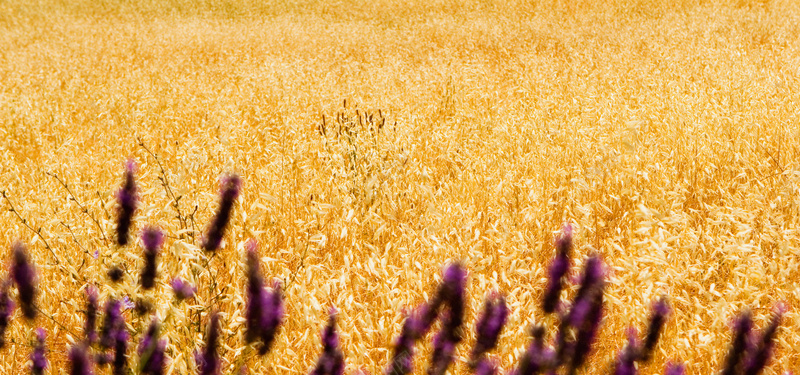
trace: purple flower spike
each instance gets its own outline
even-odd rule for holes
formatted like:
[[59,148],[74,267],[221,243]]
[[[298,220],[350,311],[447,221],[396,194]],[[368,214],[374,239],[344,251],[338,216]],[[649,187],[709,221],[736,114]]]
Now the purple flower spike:
[[97,339],[96,326],[96,321],[98,309],[98,295],[97,288],[91,285],[86,288],[87,300],[87,304],[86,319],[84,331],[86,336],[87,345],[91,345]]
[[251,343],[260,340],[262,345],[259,349],[259,354],[264,355],[269,351],[278,329],[282,323],[284,312],[283,299],[280,289],[280,285],[276,284],[274,289],[270,291],[265,288],[264,281],[261,275],[256,243],[253,239],[247,242],[247,273],[248,277],[247,288],[246,325],[245,341]]
[[619,354],[616,361],[614,375],[634,375],[638,372],[635,366],[635,362],[639,356],[640,349],[640,345],[637,337],[638,333],[635,328],[631,327],[628,331],[628,342],[626,346]]
[[217,352],[219,344],[219,331],[220,329],[219,316],[217,312],[213,312],[210,319],[206,336],[206,345],[202,352],[203,353],[196,353],[195,358],[200,375],[218,375],[220,372],[220,365],[219,356]]
[[31,354],[31,373],[34,375],[40,375],[44,374],[44,370],[48,364],[46,357],[45,341],[46,335],[45,331],[41,328],[36,329],[37,340],[33,350]]
[[20,306],[26,319],[32,319],[36,317],[36,308],[34,302],[36,293],[35,284],[35,270],[33,265],[30,260],[24,245],[20,242],[15,242],[13,246],[13,261],[11,269],[11,274],[12,278],[16,284],[19,294]]
[[665,375],[684,375],[685,369],[685,365],[681,363],[673,363],[671,362],[667,364],[666,368]]
[[208,228],[207,232],[203,240],[202,246],[205,251],[216,251],[221,245],[225,230],[229,222],[234,203],[239,194],[241,185],[241,181],[238,175],[233,174],[222,179],[222,184],[220,196],[220,202],[218,210],[216,214]]
[[185,299],[192,298],[196,291],[195,287],[179,278],[174,278],[171,283],[172,288],[175,296],[178,301],[181,301]]
[[116,346],[116,342],[120,330],[126,330],[124,320],[121,314],[121,304],[119,300],[111,299],[106,303],[105,310],[105,318],[100,333],[100,338],[99,342],[102,347],[107,348],[111,348]]
[[430,366],[427,371],[428,375],[443,375],[446,371],[453,359],[456,346],[462,341],[462,328],[464,320],[466,272],[460,264],[456,263],[451,265],[445,270],[440,292],[443,302],[448,307],[443,317],[441,330],[434,339],[434,346]]
[[310,375],[343,375],[345,366],[343,354],[339,348],[339,337],[336,331],[335,322],[335,318],[336,312],[335,308],[331,308],[329,316],[328,323],[322,333],[323,352],[317,362],[315,368],[311,371]]
[[542,373],[551,368],[553,365],[555,354],[552,350],[546,347],[545,342],[545,329],[542,325],[537,325],[532,328],[532,341],[526,351],[523,355],[517,368],[512,371],[512,375],[534,375]]
[[566,225],[563,230],[562,234],[556,241],[556,256],[549,268],[548,277],[548,282],[543,299],[543,309],[545,313],[551,313],[555,311],[558,304],[563,286],[564,279],[568,272],[569,268],[569,259],[571,251],[573,247],[573,231],[571,225]]
[[128,332],[123,322],[116,332],[114,339],[114,354],[112,366],[112,375],[124,375],[127,365],[127,351],[128,345],[127,341],[129,337]]
[[648,361],[658,341],[659,336],[666,322],[667,317],[671,311],[670,307],[666,298],[661,298],[654,303],[650,317],[646,335],[642,349],[641,358],[642,361]]
[[158,336],[160,329],[160,325],[157,319],[154,319],[149,326],[138,348],[138,353],[140,357],[139,372],[143,375],[160,375],[164,374],[165,358],[164,354],[166,345],[166,340],[159,340]]
[[134,177],[135,163],[130,159],[126,164],[126,168],[122,188],[118,191],[117,196],[119,207],[118,211],[117,230],[117,243],[121,246],[127,245],[129,238],[129,233],[132,222],[133,215],[137,206],[138,199],[137,194],[137,190]]
[[495,348],[497,344],[501,330],[505,324],[509,311],[504,297],[499,295],[497,292],[492,292],[486,299],[480,316],[476,324],[477,338],[475,346],[470,355],[469,365],[474,368],[478,364],[482,363],[481,360],[485,353]]
[[88,348],[82,344],[79,344],[72,346],[69,352],[69,360],[71,364],[69,375],[92,375],[92,363],[88,353]]
[[493,375],[497,374],[497,366],[490,361],[486,359],[481,359],[475,367],[474,374],[477,375]]
[[141,272],[141,285],[146,290],[153,288],[155,285],[155,279],[157,272],[157,264],[156,259],[164,239],[164,235],[162,231],[156,227],[146,227],[142,234],[142,242],[144,246],[144,258],[145,262],[144,267]]
[[744,375],[757,375],[763,370],[769,360],[772,356],[774,345],[774,338],[786,309],[782,306],[778,306],[773,314],[768,326],[764,329],[758,342],[746,364],[744,370]]
[[5,332],[9,322],[15,306],[9,293],[9,289],[11,282],[7,279],[0,282],[0,350],[5,346]]
[[[558,347],[558,358],[561,363],[569,361],[569,373],[573,374],[583,365],[590,350],[602,319],[603,293],[605,272],[600,256],[592,255],[586,260],[581,278],[581,284],[575,297],[573,305],[568,314],[562,321],[557,337]],[[570,326],[574,329],[576,336],[575,342],[566,343],[566,330]]]
[[406,317],[402,326],[400,335],[396,340],[394,344],[393,352],[391,361],[384,375],[405,375],[411,373],[413,364],[414,346],[418,336],[419,326],[419,319],[417,311],[412,311]]
[[734,325],[734,336],[732,344],[725,362],[726,364],[720,375],[734,375],[740,373],[743,360],[747,350],[747,341],[750,336],[753,325],[752,316],[750,310],[744,310],[737,318]]

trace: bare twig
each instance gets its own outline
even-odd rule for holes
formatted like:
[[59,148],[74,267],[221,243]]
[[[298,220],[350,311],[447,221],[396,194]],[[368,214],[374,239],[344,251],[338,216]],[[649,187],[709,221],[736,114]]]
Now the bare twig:
[[94,222],[102,236],[105,245],[108,246],[108,239],[103,228],[95,216],[89,212],[88,208],[78,200],[76,196],[72,191],[67,183],[58,176],[57,174],[45,171],[45,174],[57,180],[64,189],[69,193],[70,199],[76,203],[82,211],[85,214]]
[[20,222],[32,232],[38,236],[43,242],[45,246],[51,253],[54,258],[57,265],[61,264],[60,260],[50,245],[41,233],[42,229],[40,226],[38,230],[32,227],[25,218],[22,217],[16,209],[7,194],[5,190],[3,190],[2,193],[3,198],[8,202],[9,206],[9,211],[13,213],[20,221]]
[[[182,230],[187,229],[187,220],[180,208],[179,202],[182,196],[176,196],[171,187],[164,167],[157,155],[148,148],[140,137],[136,137],[137,141],[140,147],[142,147],[156,162],[160,170],[160,175],[158,178],[161,182],[167,194],[172,200],[172,205],[177,214],[176,218],[178,219]],[[189,235],[192,239],[193,243],[195,239],[195,233],[190,231]]]

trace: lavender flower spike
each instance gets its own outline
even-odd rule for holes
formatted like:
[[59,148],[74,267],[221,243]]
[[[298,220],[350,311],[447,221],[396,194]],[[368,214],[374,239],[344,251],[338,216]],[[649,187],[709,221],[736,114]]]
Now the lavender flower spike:
[[736,319],[734,327],[734,336],[732,344],[725,362],[726,364],[720,375],[734,375],[740,373],[743,360],[747,350],[747,342],[753,326],[752,316],[750,310],[745,310]]
[[135,164],[132,159],[127,161],[126,168],[122,188],[118,191],[117,196],[119,207],[118,211],[117,230],[117,243],[121,246],[127,245],[129,238],[129,233],[132,222],[133,215],[138,204],[137,190],[134,177]]
[[772,355],[774,344],[774,339],[777,330],[781,322],[785,310],[785,306],[777,306],[768,325],[763,331],[757,346],[750,356],[744,368],[744,375],[758,375],[764,368]]
[[584,363],[593,343],[602,319],[603,293],[605,272],[600,257],[595,254],[588,258],[583,271],[580,288],[577,293],[573,307],[570,312],[570,324],[577,330],[576,339],[571,348],[571,356],[569,373],[574,374]]
[[534,375],[543,373],[552,366],[555,358],[554,352],[545,346],[545,328],[541,325],[537,325],[532,328],[532,341],[520,360],[519,366],[510,373],[513,375]]
[[31,373],[34,375],[40,375],[44,374],[44,369],[47,367],[48,363],[45,352],[46,352],[45,345],[45,331],[41,328],[36,329],[37,340],[33,350],[31,354]]
[[31,319],[36,318],[36,308],[34,302],[36,293],[35,280],[35,270],[33,265],[30,260],[24,245],[20,242],[15,242],[13,246],[13,262],[11,268],[11,274],[12,278],[16,284],[19,294],[20,306],[26,318]]
[[216,214],[208,228],[207,232],[203,240],[202,246],[205,251],[216,251],[221,245],[225,230],[230,220],[233,205],[240,192],[241,182],[239,175],[233,174],[222,179],[219,208]]
[[640,358],[643,361],[648,361],[658,341],[659,336],[666,322],[666,319],[671,310],[666,299],[662,297],[654,303],[650,317],[648,326]]
[[144,229],[142,233],[142,242],[144,246],[144,258],[145,262],[144,267],[141,272],[141,284],[144,290],[152,289],[155,285],[155,279],[157,272],[157,264],[156,259],[160,248],[164,240],[164,235],[162,231],[156,227],[151,226]]
[[158,339],[158,334],[160,330],[160,325],[157,319],[154,319],[149,326],[138,348],[138,353],[140,356],[139,369],[139,373],[143,375],[160,375],[164,374],[165,358],[164,354],[167,341]]
[[175,296],[178,301],[181,301],[185,299],[192,298],[196,292],[196,288],[187,282],[177,277],[172,280],[171,285]]
[[681,363],[671,363],[671,362],[667,364],[666,368],[665,375],[684,375],[685,369],[685,365]]
[[486,359],[481,359],[475,367],[474,374],[477,375],[493,375],[497,374],[497,366],[493,363]]
[[219,344],[219,331],[220,329],[219,316],[217,312],[213,312],[210,319],[206,336],[206,345],[202,353],[195,353],[195,358],[200,375],[219,375],[220,371],[220,365],[219,356],[217,352]]
[[560,295],[563,288],[563,281],[569,269],[569,258],[573,245],[573,230],[570,225],[566,225],[563,230],[562,234],[556,241],[556,256],[549,268],[548,275],[548,280],[543,299],[543,309],[545,313],[551,313],[555,311],[558,305],[560,299]]
[[505,324],[509,311],[504,297],[499,295],[497,292],[491,292],[486,299],[481,313],[476,324],[477,338],[476,343],[470,355],[469,366],[477,371],[476,366],[482,363],[481,360],[485,353],[495,348],[497,344],[501,330]]
[[616,361],[614,375],[633,375],[637,374],[637,370],[635,366],[635,362],[639,356],[640,348],[637,336],[638,334],[635,328],[631,327],[628,332],[628,342],[626,346],[619,354]]
[[88,353],[88,348],[82,344],[79,344],[72,346],[69,352],[69,360],[71,364],[69,375],[92,375],[93,373],[91,368],[92,366],[91,360]]
[[91,345],[97,338],[96,327],[96,323],[98,308],[98,295],[97,288],[91,285],[86,288],[87,300],[87,304],[86,319],[84,331],[86,337],[87,345]]
[[14,303],[9,293],[9,289],[11,282],[7,279],[0,281],[0,350],[5,346],[5,332],[14,309]]
[[125,327],[124,319],[121,314],[121,304],[119,300],[112,299],[107,302],[105,308],[105,316],[103,324],[100,334],[100,345],[105,348],[110,348],[115,347],[118,336],[118,331],[127,329]]
[[414,345],[417,339],[419,333],[420,319],[418,316],[418,311],[411,311],[405,318],[399,337],[395,340],[391,362],[385,371],[385,375],[405,375],[411,373],[412,369],[414,352]]
[[266,354],[270,349],[280,327],[283,322],[285,311],[283,296],[280,283],[275,281],[271,290],[268,290],[266,294],[266,305],[265,316],[260,329],[260,335],[262,346],[258,351],[260,355]]
[[462,328],[464,320],[465,296],[466,272],[460,264],[454,263],[445,270],[441,288],[443,301],[447,308],[442,320],[442,328],[434,339],[434,346],[430,366],[427,371],[428,375],[443,375],[453,360],[455,349],[462,339]]
[[339,337],[336,331],[335,322],[336,308],[332,307],[329,314],[328,323],[322,333],[323,348],[323,352],[318,360],[315,368],[311,371],[310,375],[343,375],[345,366],[343,354],[339,348]]
[[255,241],[251,239],[246,243],[247,251],[247,259],[246,263],[247,271],[247,289],[246,316],[246,325],[245,342],[250,343],[257,341],[260,337],[262,326],[266,316],[267,304],[266,294],[263,277],[261,276],[259,260],[257,252],[257,245]]
[[116,330],[114,340],[114,354],[112,366],[112,375],[124,375],[127,365],[127,352],[129,335],[124,323]]

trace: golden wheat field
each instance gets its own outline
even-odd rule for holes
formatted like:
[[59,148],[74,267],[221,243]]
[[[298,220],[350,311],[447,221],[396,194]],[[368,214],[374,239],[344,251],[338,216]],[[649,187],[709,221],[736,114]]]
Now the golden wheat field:
[[[800,7],[796,2],[408,0],[349,1],[152,0],[54,1],[0,0],[0,189],[6,194],[0,203],[0,278],[7,278],[13,241],[26,242],[38,271],[38,317],[32,322],[13,315],[0,356],[0,374],[25,373],[36,327],[46,329],[50,375],[68,373],[67,349],[81,337],[88,284],[98,285],[101,302],[112,296],[153,301],[158,317],[171,316],[165,327],[169,374],[195,373],[193,351],[201,348],[210,310],[222,312],[223,374],[245,365],[253,373],[307,373],[321,351],[320,335],[330,305],[336,305],[348,374],[360,369],[382,375],[406,311],[430,297],[447,263],[461,260],[468,271],[467,334],[450,372],[468,374],[465,359],[475,339],[474,319],[483,299],[493,288],[505,294],[512,311],[493,356],[504,371],[512,369],[528,343],[530,324],[555,322],[543,314],[540,302],[555,238],[567,222],[575,227],[574,273],[588,254],[600,253],[609,271],[603,326],[583,374],[607,373],[631,326],[644,327],[652,300],[665,294],[674,308],[651,363],[640,367],[641,374],[660,374],[669,360],[686,362],[688,375],[715,373],[725,360],[735,314],[750,306],[760,328],[777,302],[790,306],[777,335],[775,356],[765,374],[800,369],[800,59]],[[283,282],[288,314],[271,353],[259,358],[243,343],[245,243],[257,239],[265,277]],[[143,292],[137,282],[143,258],[138,239],[122,249],[113,242],[117,200],[127,159],[134,160],[140,201],[132,230],[155,224],[167,232],[155,290]],[[210,260],[199,248],[200,236],[216,209],[220,175],[237,172],[244,182],[222,250]],[[136,370],[135,346],[152,317],[128,309],[124,314],[131,337],[129,367]],[[168,283],[177,275],[198,285],[197,297],[175,304]],[[423,373],[432,347],[428,338],[418,347],[414,373]],[[110,283],[105,272],[116,263],[128,270],[121,284]]]

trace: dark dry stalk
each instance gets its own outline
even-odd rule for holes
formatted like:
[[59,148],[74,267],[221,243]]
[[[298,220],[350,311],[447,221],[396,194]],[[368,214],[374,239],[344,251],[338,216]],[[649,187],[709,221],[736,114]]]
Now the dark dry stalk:
[[72,191],[67,183],[60,178],[57,174],[45,171],[45,174],[52,177],[57,180],[62,187],[67,191],[70,197],[70,200],[74,201],[79,207],[83,213],[87,215],[94,223],[98,230],[101,234],[105,245],[108,246],[108,239],[106,235],[104,230],[96,217],[90,213],[87,207],[78,200],[76,196]]
[[[180,226],[180,230],[183,230],[187,228],[187,220],[180,208],[179,201],[183,196],[176,196],[170,186],[168,178],[164,167],[157,155],[148,148],[140,137],[136,137],[137,141],[140,147],[142,147],[156,162],[160,170],[160,174],[159,178],[167,194],[172,200],[171,206],[175,209]],[[195,240],[195,233],[189,231],[189,235],[194,243]]]
[[23,225],[40,238],[43,242],[45,246],[50,252],[58,266],[62,263],[50,245],[41,233],[42,229],[41,227],[37,230],[27,223],[29,222],[21,216],[16,209],[8,196],[6,191],[2,190],[2,195],[9,205],[9,211],[13,213],[19,220]]

